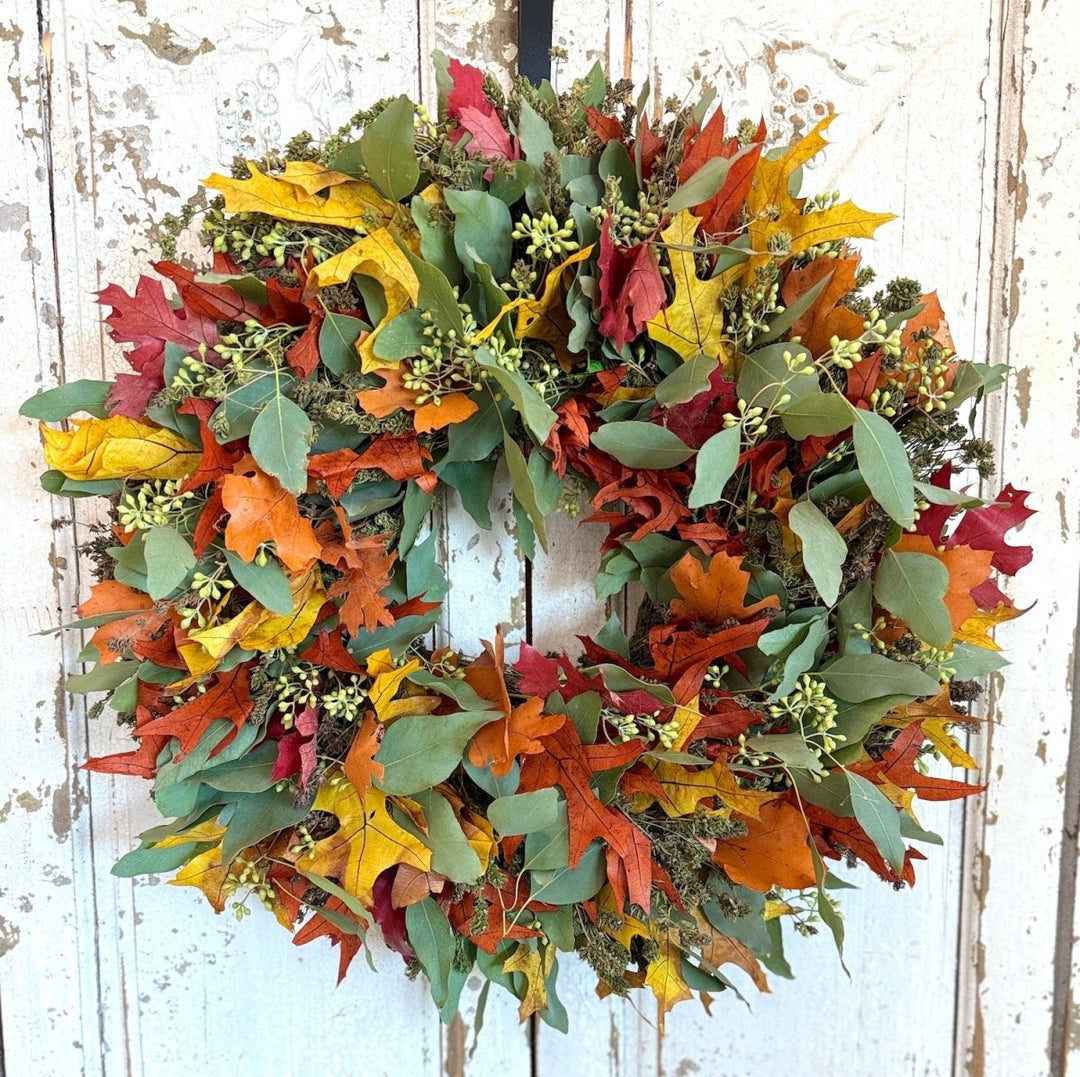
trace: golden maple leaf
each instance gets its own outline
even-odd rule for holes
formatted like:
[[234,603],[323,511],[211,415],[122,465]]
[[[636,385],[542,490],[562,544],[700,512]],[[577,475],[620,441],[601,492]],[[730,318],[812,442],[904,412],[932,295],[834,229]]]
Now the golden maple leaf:
[[340,821],[339,829],[332,835],[317,842],[314,847],[314,856],[304,865],[309,871],[339,880],[340,885],[367,907],[373,902],[373,886],[378,876],[387,868],[397,864],[407,864],[426,873],[431,868],[431,852],[419,839],[399,825],[390,814],[387,795],[373,786],[361,797],[348,780],[338,774],[339,781],[322,785],[315,799],[312,809],[330,812]]

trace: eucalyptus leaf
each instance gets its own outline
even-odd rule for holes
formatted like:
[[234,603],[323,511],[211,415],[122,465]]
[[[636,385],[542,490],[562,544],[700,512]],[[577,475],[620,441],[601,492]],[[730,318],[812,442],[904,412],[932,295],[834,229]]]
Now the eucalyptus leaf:
[[165,526],[153,526],[144,533],[143,548],[147,579],[147,593],[154,599],[164,599],[183,583],[196,564],[196,559],[188,541],[173,528]]
[[454,933],[445,913],[432,898],[428,897],[419,902],[408,905],[405,910],[406,928],[410,944],[428,979],[432,996],[436,1006],[441,1008],[446,1002],[449,994],[449,982],[455,949]]
[[281,615],[287,615],[293,613],[293,603],[289,580],[279,563],[274,559],[268,559],[265,565],[244,562],[234,551],[226,550],[225,554],[230,573],[233,579],[261,605],[272,612]]
[[414,103],[402,94],[390,102],[386,107],[365,129],[360,141],[360,145],[364,166],[372,182],[384,196],[396,202],[412,193],[419,179],[420,172],[415,149]]
[[495,799],[489,807],[487,816],[499,835],[521,835],[548,828],[558,823],[559,792],[554,786],[538,790]]
[[789,514],[789,527],[801,541],[804,566],[824,602],[831,607],[837,600],[842,579],[842,567],[848,552],[846,543],[826,516],[810,500],[801,500],[792,507]]
[[511,235],[513,224],[509,210],[502,200],[484,191],[446,188],[444,194],[447,205],[455,217],[454,244],[459,258],[466,270],[472,272],[478,259],[488,266],[496,279],[504,279],[509,276],[512,247]]
[[78,379],[37,394],[22,403],[17,414],[22,416],[48,422],[59,422],[78,412],[85,412],[94,417],[104,419],[109,415],[106,401],[113,387],[113,382],[85,379]]
[[688,503],[690,508],[697,509],[716,502],[722,497],[724,487],[736,470],[741,448],[741,430],[738,425],[721,430],[709,438],[700,449],[695,466],[695,479]]
[[418,715],[399,718],[387,729],[375,758],[385,767],[383,777],[376,782],[385,792],[396,795],[410,795],[445,780],[461,761],[466,744],[478,729],[492,720],[492,712],[488,710],[460,712],[448,715]]
[[898,875],[903,871],[906,850],[900,830],[900,818],[896,807],[885,796],[878,787],[859,775],[848,770],[846,775],[850,790],[851,802],[856,820],[872,841],[885,860]]
[[490,349],[482,347],[476,350],[475,359],[510,397],[516,410],[538,446],[542,445],[547,439],[557,420],[556,414],[530,384],[517,372],[500,367]]
[[532,871],[532,883],[530,900],[559,905],[570,905],[594,897],[606,880],[605,848],[602,842],[594,842],[585,850],[575,868],[566,867],[551,871],[536,869]]
[[840,699],[852,703],[858,703],[894,694],[918,697],[936,695],[940,690],[940,682],[913,663],[895,661],[879,654],[850,654],[837,659],[818,674],[830,691]]
[[413,795],[423,810],[429,828],[424,840],[432,853],[431,870],[443,875],[455,883],[470,884],[476,882],[483,870],[479,857],[470,844],[450,803],[437,790],[425,790]]
[[668,202],[667,211],[674,214],[684,209],[691,209],[711,199],[723,186],[732,165],[749,150],[750,146],[745,146],[738,153],[731,157],[711,157],[685,181],[680,184]]
[[944,600],[949,584],[949,574],[944,562],[928,554],[916,552],[896,552],[889,549],[880,560],[874,582],[874,597],[879,604],[895,616],[903,620],[919,638],[934,647],[944,648],[949,645],[953,634],[951,617]]
[[853,407],[838,393],[814,391],[804,396],[784,409],[781,419],[787,433],[794,439],[800,441],[812,436],[825,437],[837,434],[851,427],[853,423]]
[[655,390],[655,399],[662,407],[669,408],[675,405],[687,402],[709,389],[711,376],[718,366],[718,360],[701,352],[675,367],[674,371],[657,384]]
[[222,842],[222,862],[230,862],[245,848],[301,821],[309,813],[306,804],[299,807],[294,806],[294,791],[287,787],[279,792],[274,786],[267,790],[242,797],[236,803]]
[[593,445],[628,467],[648,469],[663,469],[676,467],[695,453],[676,435],[665,428],[651,423],[634,421],[608,422],[599,428],[592,436]]
[[366,322],[350,316],[327,311],[319,331],[318,346],[321,361],[331,372],[340,377],[360,369],[360,363],[356,348],[356,343],[361,333],[371,328]]
[[252,454],[261,469],[278,479],[284,489],[296,495],[303,493],[307,485],[308,446],[313,436],[313,426],[305,411],[280,391],[272,395],[255,419],[250,430],[249,445]]
[[905,529],[914,523],[914,479],[904,444],[890,422],[875,412],[857,409],[854,412],[854,448],[860,471],[875,499],[896,523]]
[[546,515],[540,510],[532,478],[520,447],[507,433],[504,437],[504,453],[510,475],[514,496],[525,512],[543,548],[547,550]]

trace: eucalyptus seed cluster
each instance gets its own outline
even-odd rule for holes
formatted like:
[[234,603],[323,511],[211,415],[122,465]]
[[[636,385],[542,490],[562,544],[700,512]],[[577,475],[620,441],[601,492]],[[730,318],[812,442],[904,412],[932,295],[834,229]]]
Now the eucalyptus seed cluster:
[[468,392],[479,388],[481,384],[479,369],[474,353],[474,344],[478,326],[474,315],[467,305],[459,303],[464,332],[461,336],[455,329],[444,330],[437,324],[434,313],[423,309],[419,315],[423,324],[422,334],[428,343],[420,346],[419,356],[403,361],[403,384],[405,388],[419,393],[417,404],[440,403],[443,396],[457,392]]
[[214,252],[228,254],[240,264],[261,268],[268,258],[278,269],[283,268],[288,258],[310,256],[318,263],[344,250],[359,236],[367,235],[366,223],[359,219],[353,230],[323,228],[311,223],[295,224],[259,214],[245,212],[227,215],[218,206],[206,213],[202,223],[203,239]]
[[628,715],[605,709],[602,713],[603,720],[615,730],[621,742],[627,742],[636,737],[643,736],[647,739],[656,739],[663,749],[670,749],[678,735],[679,723],[673,720],[663,723],[658,722],[661,711],[657,710],[650,714],[636,714]]
[[187,593],[181,597],[177,609],[183,629],[189,629],[193,624],[200,630],[205,628],[216,619],[218,613],[227,600],[229,594],[235,587],[235,583],[226,575],[227,565],[222,561],[216,565],[212,573],[208,575],[200,570],[194,573]]
[[601,205],[588,208],[599,228],[603,228],[605,217],[610,213],[610,234],[613,240],[624,246],[633,246],[654,235],[661,224],[661,213],[650,205],[649,197],[643,192],[639,192],[637,206],[629,206],[623,200],[617,178],[609,177],[606,182],[605,196]]
[[126,490],[117,507],[119,522],[126,533],[148,529],[156,526],[175,527],[183,524],[188,510],[195,507],[190,504],[197,496],[194,490],[181,492],[182,479],[144,481],[135,490]]
[[943,348],[930,339],[918,343],[914,359],[906,359],[901,362],[896,376],[890,376],[889,383],[906,392],[914,390],[919,398],[918,406],[927,413],[946,410],[955,393],[947,388],[948,360],[953,354],[949,349]]
[[768,708],[769,715],[775,719],[790,718],[797,722],[808,747],[819,757],[832,752],[846,737],[839,733],[830,733],[836,726],[837,704],[827,693],[825,683],[809,674],[802,674],[798,686],[790,693]]
[[297,714],[306,708],[318,706],[320,699],[320,669],[304,662],[291,662],[278,676],[274,684],[274,706],[286,729],[292,728]]
[[740,290],[738,300],[732,309],[726,331],[740,351],[747,352],[757,337],[769,329],[768,316],[783,314],[785,307],[779,303],[780,284],[778,279],[770,280],[766,278],[758,281],[753,287]]
[[[269,881],[263,868],[256,862],[247,860],[240,854],[233,860],[222,886],[222,892],[227,895],[232,895],[242,888],[247,888],[249,895],[253,894],[267,910],[272,912],[274,908],[274,894],[273,885]],[[237,901],[232,904],[237,920],[241,920],[251,912],[244,901]]]
[[572,218],[568,219],[562,224],[548,211],[536,217],[526,213],[521,216],[511,233],[512,239],[529,241],[524,252],[531,258],[541,261],[550,261],[560,258],[579,249],[579,243],[573,238],[576,234],[576,227]]

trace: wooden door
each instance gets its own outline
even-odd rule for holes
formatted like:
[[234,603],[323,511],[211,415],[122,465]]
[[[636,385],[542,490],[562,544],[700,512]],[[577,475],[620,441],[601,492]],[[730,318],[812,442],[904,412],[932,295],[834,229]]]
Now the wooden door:
[[[866,252],[882,278],[911,274],[940,291],[961,354],[1013,363],[1010,387],[986,417],[1008,480],[1031,490],[1040,512],[1024,533],[1038,548],[1037,567],[1020,576],[1018,602],[1040,604],[1004,636],[1017,664],[991,687],[986,733],[976,743],[991,791],[966,807],[928,806],[922,823],[945,836],[908,893],[868,884],[846,895],[849,981],[825,940],[799,940],[790,956],[797,976],[745,1007],[722,996],[709,1017],[690,1003],[676,1010],[661,1041],[650,1009],[595,998],[592,973],[570,961],[561,980],[571,1035],[518,1025],[513,1006],[493,998],[478,1047],[472,1054],[476,991],[467,992],[460,1021],[442,1028],[420,984],[407,982],[394,955],[376,951],[377,977],[360,967],[335,991],[330,954],[295,948],[271,920],[215,918],[195,891],[111,877],[109,867],[155,815],[139,782],[81,773],[79,760],[122,747],[124,732],[93,720],[58,685],[78,650],[77,640],[39,633],[69,619],[83,584],[77,552],[95,511],[41,493],[38,435],[15,409],[36,388],[115,369],[119,355],[104,337],[93,294],[111,280],[130,283],[157,254],[151,227],[195,190],[198,180],[238,153],[257,153],[302,128],[325,135],[359,107],[396,92],[432,99],[431,49],[512,73],[516,48],[515,0],[269,0],[236,6],[217,0],[8,0],[0,17],[0,146],[0,326],[5,466],[0,471],[4,635],[0,911],[0,994],[6,1074],[248,1073],[558,1075],[944,1074],[1080,1074],[1080,1021],[1073,1008],[1075,876],[1080,774],[1070,735],[1080,549],[1077,491],[1078,383],[1076,31],[1057,0],[1021,8],[1005,0],[895,0],[889,5],[680,0],[556,0],[554,40],[570,57],[555,66],[558,86],[600,59],[614,76],[649,77],[656,98],[685,95],[695,70],[718,85],[728,116],[764,116],[774,137],[785,139],[835,110],[830,148],[815,168],[814,187],[840,187],[860,205],[902,214]],[[598,560],[596,534],[560,518],[550,553],[525,571],[506,494],[485,535],[451,502],[438,520],[452,583],[447,628],[466,651],[501,622],[511,638],[553,648],[605,621],[588,585]]]

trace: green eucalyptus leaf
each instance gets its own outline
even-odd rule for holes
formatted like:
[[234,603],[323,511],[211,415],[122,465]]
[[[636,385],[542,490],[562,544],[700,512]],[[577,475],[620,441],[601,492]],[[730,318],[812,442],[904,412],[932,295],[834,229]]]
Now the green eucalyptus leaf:
[[701,352],[675,367],[675,370],[655,386],[655,399],[662,407],[669,408],[675,405],[687,402],[710,388],[710,377],[718,365],[717,359]]
[[841,432],[851,427],[854,420],[852,406],[838,393],[814,391],[808,394],[785,408],[781,417],[785,430],[793,439],[801,441],[810,436],[827,437]]
[[522,835],[545,829],[556,824],[559,818],[558,808],[560,799],[558,790],[552,786],[534,791],[498,798],[490,804],[487,816],[499,835]]
[[847,545],[826,516],[810,500],[801,500],[793,506],[789,514],[789,526],[801,541],[804,566],[824,602],[831,607],[838,598],[842,577],[842,566],[847,556]]
[[437,1007],[442,1007],[449,997],[449,984],[455,950],[454,933],[445,913],[432,898],[428,897],[421,901],[407,906],[405,911],[406,927],[409,941],[428,979],[432,997]]
[[394,99],[365,129],[360,141],[360,145],[364,166],[372,182],[385,197],[397,202],[413,192],[421,175],[415,149],[415,130],[413,125],[415,106],[404,94]]
[[677,466],[695,454],[678,436],[665,428],[651,423],[635,421],[607,422],[593,434],[591,439],[594,446],[607,453],[626,466],[635,468],[664,469]]
[[319,330],[318,345],[321,362],[333,373],[340,377],[360,369],[359,357],[356,350],[356,343],[361,333],[371,329],[365,321],[349,316],[328,311]]
[[566,867],[552,871],[536,869],[532,871],[531,900],[558,905],[570,905],[594,897],[606,880],[605,848],[602,842],[594,842],[585,850],[575,868]]
[[874,597],[879,604],[895,616],[903,620],[920,639],[934,647],[944,648],[949,645],[953,634],[951,617],[944,600],[949,584],[949,572],[941,560],[928,554],[916,552],[896,552],[889,549],[880,561],[874,581]]
[[308,446],[313,436],[313,426],[305,411],[281,392],[272,395],[253,422],[249,437],[249,446],[252,454],[261,469],[278,479],[284,489],[296,495],[303,493],[307,485]]
[[878,787],[859,775],[849,771],[845,773],[849,786],[852,806],[856,820],[872,841],[885,860],[898,875],[903,871],[906,850],[900,830],[900,816],[896,807],[881,791]]
[[196,565],[196,559],[188,541],[173,528],[165,526],[150,527],[144,534],[143,549],[147,580],[147,593],[154,599],[164,599],[182,584]]
[[[737,382],[737,390],[740,400],[745,400],[748,407],[757,407],[782,412],[807,396],[819,392],[816,379],[800,374],[792,374],[786,356],[793,356],[792,365],[801,354],[804,364],[811,359],[805,348],[784,341],[757,349],[744,357]],[[787,396],[786,403],[780,403]]]
[[489,266],[495,279],[504,279],[509,276],[512,247],[511,233],[513,226],[509,210],[502,200],[484,191],[476,190],[457,190],[448,187],[444,192],[447,205],[455,217],[454,242],[456,252],[466,270],[472,272],[478,260]]
[[423,840],[432,852],[431,870],[439,873],[456,883],[471,884],[477,881],[483,870],[478,855],[469,843],[450,803],[437,790],[424,790],[413,795],[422,808],[429,829]]
[[527,464],[520,448],[507,433],[504,437],[504,453],[510,475],[514,496],[525,512],[543,548],[547,550],[546,517],[539,507],[535,488]]
[[939,681],[913,663],[895,661],[879,654],[849,654],[835,660],[819,674],[831,693],[848,703],[859,703],[895,694],[919,697],[935,695],[941,690]]
[[225,554],[230,574],[236,582],[267,610],[280,615],[287,615],[293,613],[293,602],[289,581],[280,564],[273,558],[269,559],[265,565],[244,562],[234,551],[226,550]]
[[384,766],[384,775],[377,783],[385,792],[396,795],[409,795],[433,786],[446,779],[460,762],[468,741],[479,728],[492,720],[492,711],[482,710],[443,715],[418,715],[399,718],[387,729],[375,758]]
[[695,467],[695,481],[689,497],[689,507],[696,509],[717,502],[722,495],[724,487],[736,470],[741,448],[741,430],[737,425],[720,431],[708,439],[700,449]]
[[888,420],[875,412],[857,409],[853,412],[854,420],[854,446],[860,472],[874,497],[896,523],[905,529],[914,523],[914,480],[904,443]]
[[308,814],[308,805],[294,806],[294,791],[287,787],[279,791],[274,786],[262,792],[244,796],[237,800],[222,842],[222,860],[227,863],[234,859],[243,849],[299,822]]
[[114,382],[85,379],[78,379],[37,394],[23,402],[17,413],[22,416],[48,422],[59,422],[78,412],[85,412],[94,417],[104,419],[109,413],[106,402]]

